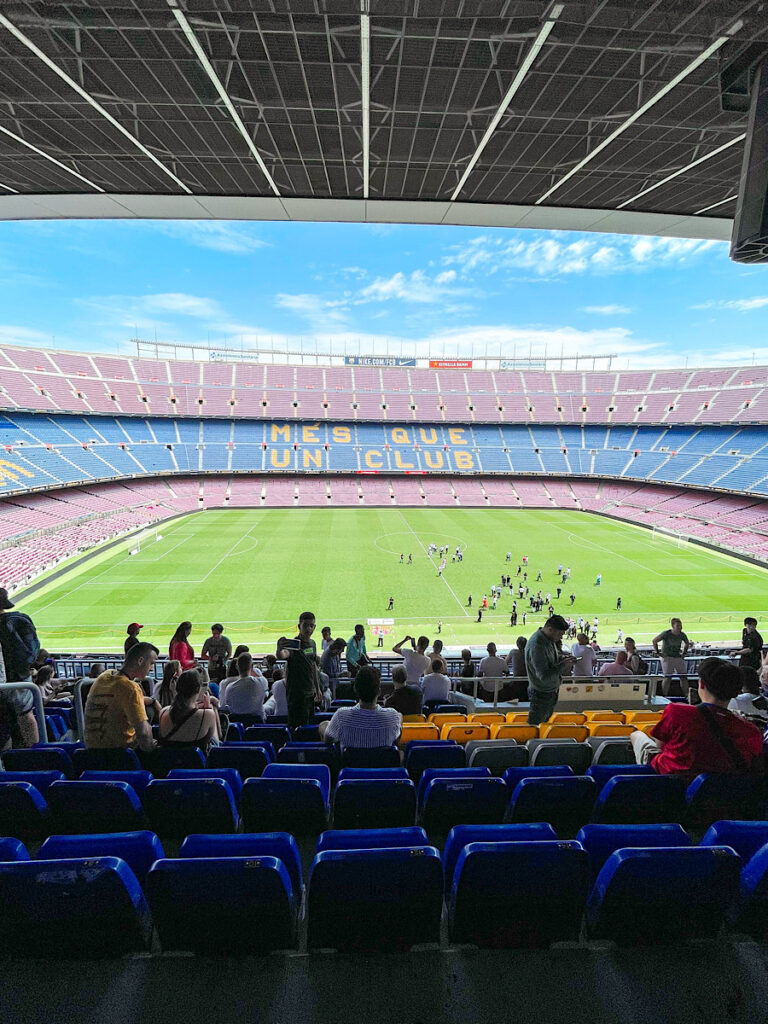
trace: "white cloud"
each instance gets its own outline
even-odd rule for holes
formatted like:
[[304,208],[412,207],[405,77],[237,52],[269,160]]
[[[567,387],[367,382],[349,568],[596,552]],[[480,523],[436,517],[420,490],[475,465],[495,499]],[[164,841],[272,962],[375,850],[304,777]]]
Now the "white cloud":
[[222,311],[218,302],[208,298],[182,293],[160,293],[156,294],[137,297],[133,300],[136,306],[150,312],[168,313],[206,319],[215,318],[222,315]]
[[628,315],[633,311],[631,307],[615,304],[600,306],[588,306],[580,308],[582,312],[604,316],[611,316]]
[[748,299],[722,300],[712,300],[699,304],[695,305],[689,308],[700,310],[711,309],[730,309],[742,312],[751,311],[768,306],[768,296],[762,296]]
[[337,329],[347,324],[348,317],[343,308],[343,301],[328,300],[319,295],[306,293],[300,294],[279,293],[275,298],[276,305],[306,319],[313,330],[322,332]]
[[369,285],[361,289],[354,301],[359,304],[371,301],[385,301],[396,300],[409,303],[436,303],[456,294],[456,289],[447,287],[457,276],[455,271],[442,272],[435,277],[430,277],[421,270],[417,270],[409,274],[398,272],[387,278],[377,278]]
[[247,255],[271,244],[256,236],[252,228],[235,222],[219,221],[161,221],[152,223],[153,227],[158,228],[165,234],[186,242],[191,245],[234,255]]

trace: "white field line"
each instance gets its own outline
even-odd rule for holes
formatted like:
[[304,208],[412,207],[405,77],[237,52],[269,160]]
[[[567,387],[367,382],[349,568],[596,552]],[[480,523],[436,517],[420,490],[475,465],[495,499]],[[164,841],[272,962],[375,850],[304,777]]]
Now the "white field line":
[[[429,556],[426,548],[403,514],[402,511],[398,510],[400,516],[422,549],[429,559],[435,569],[437,570],[437,566],[431,556]],[[465,616],[469,617],[469,614],[451,586],[443,574],[441,578],[446,585],[464,614]]]

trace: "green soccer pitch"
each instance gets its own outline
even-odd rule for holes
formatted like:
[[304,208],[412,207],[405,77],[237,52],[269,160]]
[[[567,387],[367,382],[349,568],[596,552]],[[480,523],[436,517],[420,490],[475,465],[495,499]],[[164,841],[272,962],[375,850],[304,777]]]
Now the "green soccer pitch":
[[[313,610],[317,617],[317,637],[322,626],[331,625],[333,635],[350,637],[354,624],[372,618],[394,618],[394,637],[385,638],[385,650],[405,634],[436,636],[438,618],[442,621],[442,638],[448,647],[496,642],[504,650],[521,632],[529,636],[546,617],[546,610],[511,629],[509,622],[512,599],[508,592],[476,622],[478,605],[503,572],[514,575],[523,555],[528,555],[528,585],[556,595],[558,563],[571,567],[571,576],[554,608],[567,616],[599,617],[599,641],[606,646],[616,641],[618,626],[641,642],[649,640],[677,614],[691,639],[736,642],[745,613],[763,619],[768,572],[747,562],[650,533],[639,527],[580,512],[552,510],[347,508],[214,510],[192,514],[144,532],[137,554],[135,536],[48,583],[17,606],[34,617],[43,647],[58,651],[120,651],[128,622],[143,622],[142,638],[154,642],[164,654],[176,625],[187,618],[193,622],[191,642],[198,653],[213,621],[221,621],[233,644],[248,643],[254,652],[268,653],[280,635],[291,634],[301,610]],[[426,555],[429,544],[448,545],[449,557],[442,578],[437,575],[437,558]],[[458,545],[464,553],[463,562],[452,564],[450,555]],[[394,597],[394,612],[387,612],[388,597]],[[572,590],[577,596],[572,608],[567,597]],[[377,643],[368,629],[369,650]],[[602,586],[595,586],[596,573],[602,573]],[[527,606],[518,599],[518,614]],[[615,610],[619,595],[624,608]]]

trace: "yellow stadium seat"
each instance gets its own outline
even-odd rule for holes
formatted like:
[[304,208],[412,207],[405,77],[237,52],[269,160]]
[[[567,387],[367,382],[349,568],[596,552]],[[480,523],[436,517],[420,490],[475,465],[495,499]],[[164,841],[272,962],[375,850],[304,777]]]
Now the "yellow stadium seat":
[[427,720],[425,715],[420,714],[414,715],[407,715],[403,716],[403,723],[426,723]]
[[482,724],[490,726],[497,724],[505,724],[505,715],[502,713],[488,713],[470,714],[468,721],[475,724]]
[[506,714],[506,724],[527,724],[528,716],[528,712],[512,712]]
[[636,728],[637,730],[646,734],[646,735],[650,735],[652,731],[657,723],[653,722],[647,723],[639,723]]
[[436,725],[428,723],[404,723],[402,727],[402,732],[399,745],[403,746],[408,742],[414,740],[440,740],[440,731]]
[[464,724],[450,723],[443,726],[441,732],[441,739],[454,741],[463,745],[472,740],[486,740],[490,738],[490,729],[488,725],[476,723]]
[[456,723],[466,723],[467,716],[457,713],[444,713],[440,714],[429,714],[427,721],[435,725],[440,728],[447,724]]
[[624,724],[625,720],[625,715],[621,712],[606,710],[599,710],[595,711],[583,711],[588,724],[599,722],[614,722],[618,724]]
[[577,742],[584,742],[590,733],[586,726],[568,725],[563,725],[546,723],[539,726],[539,734],[541,738],[572,738],[577,740]]
[[635,730],[634,726],[600,722],[589,725],[589,733],[591,736],[624,737],[631,735]]
[[550,720],[550,724],[563,725],[570,725],[583,726],[587,720],[583,713],[565,712],[553,714]]
[[654,712],[639,711],[635,712],[629,712],[625,713],[626,723],[636,725],[643,723],[652,723],[654,724],[660,720],[662,716],[662,712]]
[[507,724],[496,724],[490,727],[490,739],[513,739],[518,743],[522,744],[526,742],[530,739],[534,739],[538,737],[538,728],[535,726],[530,726],[521,723],[517,724]]

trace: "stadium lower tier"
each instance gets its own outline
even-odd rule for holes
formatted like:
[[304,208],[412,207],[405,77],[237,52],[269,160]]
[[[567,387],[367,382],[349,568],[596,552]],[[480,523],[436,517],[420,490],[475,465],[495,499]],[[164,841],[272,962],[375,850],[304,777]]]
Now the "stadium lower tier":
[[433,425],[262,421],[229,419],[71,416],[8,412],[0,415],[0,487],[4,493],[141,476],[207,473],[300,473],[423,474],[605,477],[677,483],[681,485],[768,495],[768,429],[761,427],[638,426],[472,425]]
[[0,539],[4,585],[15,589],[67,558],[111,538],[180,514],[211,508],[288,507],[447,507],[580,510],[595,512],[689,537],[750,557],[768,560],[768,501],[752,496],[725,495],[676,487],[601,480],[430,476],[287,476],[279,475],[228,475],[204,477],[185,476],[124,481],[10,496],[0,499]]

